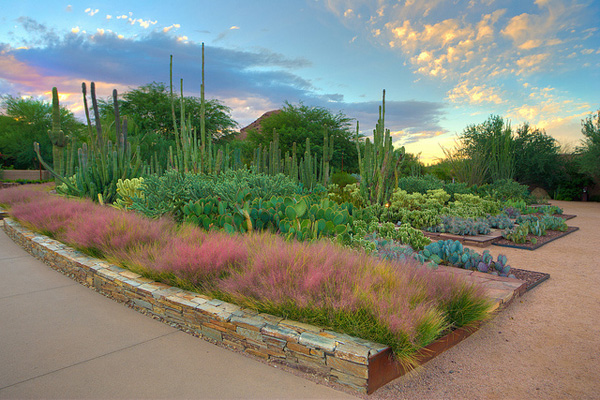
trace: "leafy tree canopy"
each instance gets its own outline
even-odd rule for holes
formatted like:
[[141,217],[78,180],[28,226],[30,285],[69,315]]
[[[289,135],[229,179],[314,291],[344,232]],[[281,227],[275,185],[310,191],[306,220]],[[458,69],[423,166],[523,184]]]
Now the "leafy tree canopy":
[[582,141],[582,145],[577,148],[577,152],[581,155],[580,160],[580,165],[581,171],[594,179],[600,179],[600,109],[594,114],[592,114],[582,121],[582,132],[585,137]]
[[[119,102],[120,114],[127,117],[129,122],[133,123],[141,134],[152,133],[158,134],[169,139],[173,139],[173,122],[170,91],[164,83],[154,82],[123,93]],[[213,99],[205,101],[205,124],[206,130],[215,139],[226,137],[232,133],[237,124],[230,116],[230,108]],[[201,116],[201,103],[200,98],[186,95],[183,99],[185,113],[190,119],[192,125],[199,133]],[[99,102],[102,117],[107,119],[114,118],[114,112],[112,100]],[[180,97],[175,94],[175,114],[179,125],[181,112],[181,104]]]
[[295,105],[285,102],[283,110],[264,119],[261,123],[261,132],[250,131],[247,138],[253,147],[268,146],[274,137],[275,130],[279,138],[279,146],[284,156],[286,152],[292,152],[294,142],[297,146],[298,156],[302,156],[305,150],[306,139],[310,138],[311,151],[319,157],[322,153],[323,140],[325,131],[329,137],[333,134],[334,148],[331,164],[336,171],[342,171],[342,165],[345,172],[358,172],[358,166],[356,146],[354,139],[355,134],[351,129],[350,124],[352,119],[340,112],[335,114],[323,107],[311,107],[303,104]]
[[[33,149],[33,142],[37,141],[40,145],[40,150],[45,160],[52,161],[52,145],[49,139],[48,132],[52,124],[52,107],[51,103],[29,97],[24,98],[7,95],[1,97],[2,113],[0,120],[0,151],[3,157],[3,164],[7,166],[12,165],[17,169],[38,169],[38,161]],[[71,111],[61,106],[60,110],[61,118],[61,129],[73,139],[81,140],[83,136],[83,124],[76,119]]]
[[548,135],[544,131],[525,123],[517,128],[516,135],[514,138],[515,160],[515,179],[524,184],[535,185],[540,185],[549,190],[555,189],[557,185],[562,178],[562,162],[560,156],[560,147],[556,139]]

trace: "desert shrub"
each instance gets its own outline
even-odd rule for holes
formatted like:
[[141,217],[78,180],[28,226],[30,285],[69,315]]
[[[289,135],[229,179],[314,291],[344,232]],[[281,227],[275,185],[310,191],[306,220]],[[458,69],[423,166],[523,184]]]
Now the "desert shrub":
[[288,196],[301,192],[300,187],[290,178],[282,174],[278,174],[273,176],[242,169],[204,175],[189,173],[183,176],[178,172],[172,169],[161,176],[150,176],[145,179],[141,191],[144,196],[132,199],[131,209],[138,211],[151,218],[170,215],[177,221],[183,220],[183,208],[187,203],[210,197],[216,197],[230,203],[240,203],[239,194],[243,192],[245,198],[263,198],[268,199],[273,196]]
[[482,185],[478,189],[478,194],[483,197],[488,197],[495,200],[504,201],[511,199],[514,200],[522,200],[531,205],[535,200],[529,191],[527,186],[519,183],[511,179],[502,179],[489,184]]
[[485,199],[475,195],[469,194],[456,194],[455,195],[456,200],[448,205],[444,211],[445,214],[467,218],[486,217],[488,214],[495,215],[500,212],[500,202],[488,199]]
[[328,197],[339,204],[346,203],[350,203],[357,207],[362,207],[366,206],[367,202],[366,198],[362,195],[358,184],[354,183],[350,183],[342,187],[341,187],[336,184],[330,184],[328,187]]
[[463,182],[448,182],[450,183],[445,183],[443,187],[444,191],[450,195],[450,200],[453,201],[455,200],[455,194],[477,194],[477,186],[470,186]]
[[438,178],[433,175],[426,175],[424,176],[407,176],[399,178],[397,187],[409,193],[420,193],[425,194],[429,190],[442,189],[444,186],[444,182]]
[[356,177],[355,177],[351,174],[344,172],[336,172],[331,176],[330,180],[332,184],[335,184],[342,188],[349,184],[354,184],[358,183],[358,181]]

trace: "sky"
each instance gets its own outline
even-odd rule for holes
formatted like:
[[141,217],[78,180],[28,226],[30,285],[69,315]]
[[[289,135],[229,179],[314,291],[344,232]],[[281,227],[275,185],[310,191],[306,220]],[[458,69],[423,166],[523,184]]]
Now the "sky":
[[444,156],[442,148],[451,149],[466,126],[482,123],[492,114],[502,116],[514,127],[527,122],[557,139],[565,147],[575,148],[582,138],[581,121],[600,108],[600,0],[333,0],[176,0],[166,1],[136,0],[78,1],[0,0],[0,95],[31,96],[49,101],[52,86],[58,87],[61,103],[80,117],[84,116],[80,83],[95,81],[99,97],[108,98],[115,87],[121,93],[152,82],[169,82],[169,61],[172,54],[174,82],[183,79],[185,95],[200,96],[201,70],[201,45],[205,44],[205,97],[218,100],[228,107],[241,129],[267,111],[280,108],[286,103],[323,107],[357,120],[362,134],[371,135],[377,120],[384,88],[386,92],[385,126],[390,129],[395,146],[405,146],[408,152],[421,154],[421,160],[428,164]]

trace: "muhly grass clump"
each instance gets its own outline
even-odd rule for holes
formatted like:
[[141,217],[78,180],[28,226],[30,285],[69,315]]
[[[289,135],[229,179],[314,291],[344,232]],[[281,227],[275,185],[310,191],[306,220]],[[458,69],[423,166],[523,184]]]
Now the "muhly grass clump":
[[88,200],[66,199],[41,192],[13,188],[0,190],[0,204],[8,205],[12,216],[34,229],[95,256],[99,256],[156,280],[194,290],[264,312],[314,324],[391,346],[401,361],[410,363],[418,349],[428,344],[451,328],[472,324],[486,317],[491,305],[481,288],[451,274],[431,271],[414,260],[391,262],[372,257],[364,253],[346,249],[327,241],[312,243],[289,242],[274,234],[229,235],[223,232],[207,232],[188,225],[178,226],[169,219],[150,220],[137,214],[95,204]]

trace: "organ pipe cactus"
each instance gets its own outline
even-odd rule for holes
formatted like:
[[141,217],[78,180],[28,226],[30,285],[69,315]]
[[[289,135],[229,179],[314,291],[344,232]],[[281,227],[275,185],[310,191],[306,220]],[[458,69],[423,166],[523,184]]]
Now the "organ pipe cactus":
[[[133,156],[126,140],[126,120],[119,130],[119,142],[113,147],[111,140],[105,140],[101,130],[94,83],[92,82],[91,96],[95,115],[96,132],[100,134],[95,138],[90,138],[91,146],[84,143],[77,151],[77,157],[69,157],[71,165],[60,169],[49,166],[43,159],[39,151],[39,144],[34,142],[34,150],[43,166],[51,172],[57,181],[57,192],[65,194],[91,198],[96,201],[111,203],[116,199],[117,181],[138,177],[141,170],[141,160],[139,156],[139,148]],[[115,101],[115,120],[119,121],[119,113],[117,104]],[[84,104],[87,104],[85,84],[81,84],[84,97]],[[75,175],[65,176],[64,171],[73,171]],[[91,125],[88,132],[93,132]],[[56,98],[58,101],[58,94],[56,90]],[[77,167],[72,167],[77,161]],[[118,95],[115,90],[114,97]]]
[[372,203],[383,204],[388,201],[392,190],[396,185],[397,179],[397,171],[399,164],[404,156],[404,146],[394,151],[390,130],[385,128],[385,89],[383,92],[382,104],[379,108],[379,118],[373,133],[373,142],[367,137],[364,147],[364,154],[361,155],[361,151],[359,141],[359,125],[357,122],[356,138],[356,142],[361,179],[361,191]]

